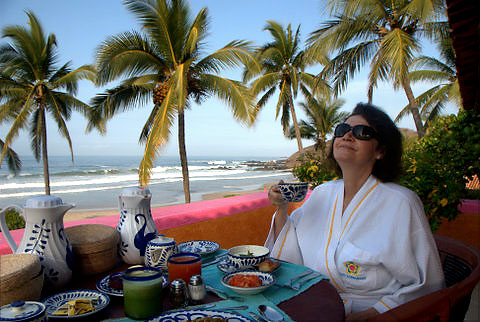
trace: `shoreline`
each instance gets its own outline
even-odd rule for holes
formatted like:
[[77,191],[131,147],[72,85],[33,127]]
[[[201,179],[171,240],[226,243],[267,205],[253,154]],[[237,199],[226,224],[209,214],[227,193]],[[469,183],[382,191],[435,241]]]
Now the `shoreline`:
[[[96,218],[105,216],[118,215],[119,213],[118,208],[92,209],[74,209],[69,210],[64,217],[64,222],[69,222],[86,219]],[[274,184],[277,182],[270,182],[265,184],[263,188],[252,190],[230,191],[207,193],[202,195],[202,200],[207,200],[218,199],[260,192],[267,190]],[[166,207],[180,204],[184,203],[175,203],[177,204],[159,205],[152,205],[151,208],[155,208]]]

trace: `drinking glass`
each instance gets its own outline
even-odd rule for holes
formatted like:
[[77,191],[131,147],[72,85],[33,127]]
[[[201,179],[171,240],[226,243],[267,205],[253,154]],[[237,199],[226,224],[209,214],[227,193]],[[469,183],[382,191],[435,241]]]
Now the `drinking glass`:
[[163,302],[162,295],[162,275],[161,270],[154,268],[134,267],[126,270],[123,274],[124,309],[127,316],[133,319],[147,319],[159,315],[162,311]]
[[197,254],[193,253],[178,253],[171,256],[168,260],[168,269],[169,283],[176,279],[182,279],[185,283],[189,283],[191,276],[197,275],[201,275],[201,256]]

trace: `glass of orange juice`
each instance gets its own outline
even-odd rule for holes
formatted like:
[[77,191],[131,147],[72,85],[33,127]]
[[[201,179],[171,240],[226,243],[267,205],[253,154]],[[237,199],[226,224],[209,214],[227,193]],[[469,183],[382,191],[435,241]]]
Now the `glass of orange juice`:
[[178,253],[171,256],[168,260],[168,269],[169,283],[176,279],[182,279],[188,285],[191,276],[196,275],[201,275],[201,256],[197,254],[193,253]]

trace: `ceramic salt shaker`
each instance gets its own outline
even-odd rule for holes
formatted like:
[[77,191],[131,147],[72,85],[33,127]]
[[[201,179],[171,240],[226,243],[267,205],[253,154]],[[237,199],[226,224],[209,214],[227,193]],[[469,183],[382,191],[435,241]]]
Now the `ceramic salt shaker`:
[[206,295],[206,289],[201,275],[195,275],[190,278],[190,281],[188,287],[190,299],[194,302],[200,301],[203,300]]

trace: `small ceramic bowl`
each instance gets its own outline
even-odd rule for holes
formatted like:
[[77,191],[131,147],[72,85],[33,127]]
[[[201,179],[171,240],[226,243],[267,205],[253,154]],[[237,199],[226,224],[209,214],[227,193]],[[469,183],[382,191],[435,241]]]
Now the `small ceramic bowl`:
[[300,202],[304,200],[307,194],[308,190],[308,183],[302,182],[298,182],[300,183],[279,183],[278,186],[283,199],[284,200],[288,202]]
[[[241,295],[250,295],[257,294],[262,292],[271,286],[275,283],[275,278],[272,274],[264,272],[256,271],[241,271],[239,272],[232,273],[224,276],[221,281],[224,286]],[[263,285],[256,287],[245,287],[233,286],[228,283],[235,275],[254,275],[259,277]]]
[[238,270],[249,268],[253,266],[257,266],[261,262],[265,260],[269,255],[270,252],[268,248],[262,246],[254,245],[241,245],[229,249],[227,255],[227,262],[229,265],[234,267]]

